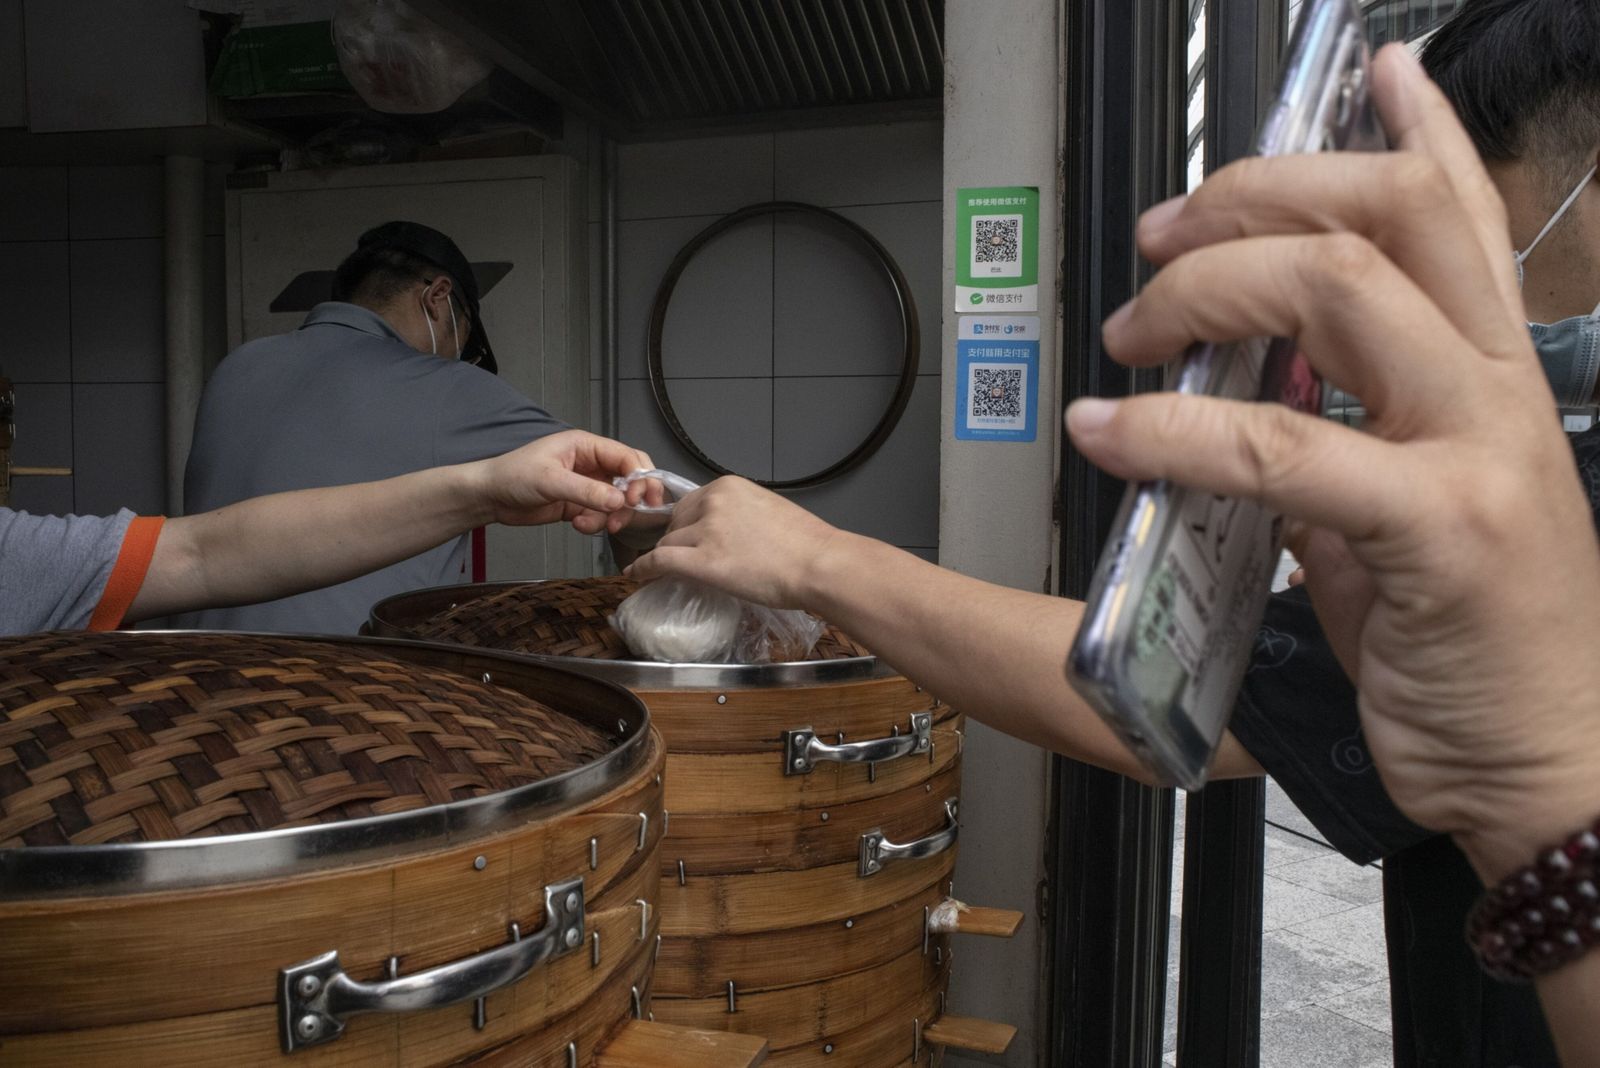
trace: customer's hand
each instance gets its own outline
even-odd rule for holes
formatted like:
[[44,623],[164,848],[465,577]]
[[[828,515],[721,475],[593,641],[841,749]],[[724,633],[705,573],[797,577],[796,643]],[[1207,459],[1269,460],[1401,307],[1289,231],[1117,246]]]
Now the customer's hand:
[[671,528],[654,549],[627,569],[627,574],[644,582],[670,574],[700,579],[744,599],[779,608],[803,608],[810,602],[809,584],[838,531],[819,518],[783,498],[744,479],[729,476],[720,479],[684,498],[675,508]]
[[659,503],[660,486],[642,481],[630,485],[626,493],[613,487],[612,479],[654,466],[646,453],[605,438],[576,429],[543,437],[511,452],[469,466],[475,492],[491,511],[493,521],[510,525],[533,525],[568,520],[584,534],[621,530],[632,519],[631,507],[647,500],[652,492]]
[[1293,547],[1330,638],[1360,690],[1363,728],[1386,785],[1401,808],[1426,826],[1456,833],[1483,875],[1494,878],[1600,813],[1600,655],[1600,550],[1526,325],[1512,267],[1504,208],[1446,101],[1403,48],[1390,47],[1376,61],[1374,91],[1397,152],[1249,160],[1221,171],[1186,202],[1152,210],[1140,224],[1140,247],[1164,268],[1144,291],[1104,325],[1106,349],[1126,364],[1157,365],[1196,340],[1219,342],[1269,335],[1293,337],[1332,384],[1365,399],[1367,434],[1276,406],[1155,393],[1118,402],[1080,401],[1067,412],[1072,440],[1090,459],[1119,477],[1170,479],[1219,493],[1258,497],[1300,522]]

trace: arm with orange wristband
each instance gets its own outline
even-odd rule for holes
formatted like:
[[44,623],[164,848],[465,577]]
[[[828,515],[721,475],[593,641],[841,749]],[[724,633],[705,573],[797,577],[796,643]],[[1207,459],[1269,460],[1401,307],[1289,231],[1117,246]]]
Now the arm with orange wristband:
[[501,457],[418,472],[378,482],[275,494],[187,517],[37,517],[0,509],[0,634],[50,629],[110,629],[146,618],[212,606],[251,603],[336,583],[406,558],[487,522],[528,525],[567,521],[586,534],[617,530],[629,520],[628,504],[637,503],[647,489],[641,482],[625,494],[611,486],[611,478],[653,465],[645,453],[578,430],[544,437]]

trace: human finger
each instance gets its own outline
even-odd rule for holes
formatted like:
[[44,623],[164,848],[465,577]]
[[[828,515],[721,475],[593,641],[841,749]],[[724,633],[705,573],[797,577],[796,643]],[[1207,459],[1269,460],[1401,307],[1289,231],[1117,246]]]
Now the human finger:
[[1164,265],[1197,248],[1250,237],[1351,232],[1364,235],[1427,294],[1461,332],[1483,342],[1503,344],[1517,337],[1518,324],[1508,312],[1492,279],[1495,274],[1474,223],[1460,200],[1440,193],[1449,187],[1444,167],[1425,152],[1400,151],[1391,153],[1328,153],[1240,160],[1217,172],[1180,204],[1146,213],[1138,229],[1139,248],[1150,261]]
[[[1417,287],[1366,238],[1348,233],[1278,236],[1227,242],[1187,252],[1161,270],[1142,292],[1105,322],[1103,336],[1107,352],[1120,362],[1136,365],[1163,364],[1195,341],[1230,342],[1262,337],[1294,337],[1314,367],[1337,386],[1363,398],[1374,420],[1407,417],[1418,425],[1436,425],[1453,418],[1453,399],[1463,387],[1462,365],[1475,350]],[[1382,353],[1441,354],[1427,358],[1376,359]]]
[[[1400,516],[1415,514],[1420,488],[1408,484],[1400,448],[1375,437],[1277,405],[1159,392],[1114,401],[1096,398],[1076,400],[1067,410],[1067,426],[1075,446],[1091,461],[1114,476],[1134,480],[1169,479],[1177,484],[1226,496],[1255,499],[1288,516],[1359,539],[1394,525]],[[1387,469],[1388,477],[1375,481],[1371,472]]]
[[540,494],[547,500],[567,503],[602,513],[611,513],[624,507],[625,495],[608,482],[577,471],[557,466],[546,471],[539,487]]

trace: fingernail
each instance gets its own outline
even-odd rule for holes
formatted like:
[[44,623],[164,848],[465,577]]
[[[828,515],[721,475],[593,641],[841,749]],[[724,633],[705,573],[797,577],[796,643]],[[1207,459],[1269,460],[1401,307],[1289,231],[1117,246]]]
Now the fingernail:
[[1124,328],[1132,316],[1134,305],[1137,298],[1123,304],[1106,319],[1103,325],[1103,334],[1113,333]]
[[1073,401],[1066,410],[1066,424],[1069,432],[1075,435],[1091,435],[1098,432],[1108,424],[1115,414],[1119,406],[1118,401],[1103,398],[1085,397]]
[[1188,199],[1187,195],[1179,195],[1162,202],[1150,208],[1140,217],[1138,228],[1141,237],[1154,236],[1169,226],[1181,213]]

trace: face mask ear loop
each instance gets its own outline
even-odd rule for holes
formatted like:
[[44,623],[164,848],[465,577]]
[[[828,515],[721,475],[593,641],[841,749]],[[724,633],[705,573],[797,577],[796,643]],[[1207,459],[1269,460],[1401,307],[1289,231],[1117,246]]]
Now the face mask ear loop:
[[427,326],[430,337],[431,354],[437,355],[437,343],[431,317],[428,313],[425,301],[419,301],[419,305],[424,315],[424,319]]
[[1585,175],[1546,223],[1526,249],[1520,252],[1514,252],[1514,260],[1518,273],[1519,289],[1523,279],[1523,263],[1554,227],[1565,215],[1600,169],[1599,161]]
[[461,358],[461,346],[457,330],[457,318],[454,310],[453,297],[447,294],[447,302],[450,309],[452,328],[452,337],[457,350],[455,358],[459,361]]

